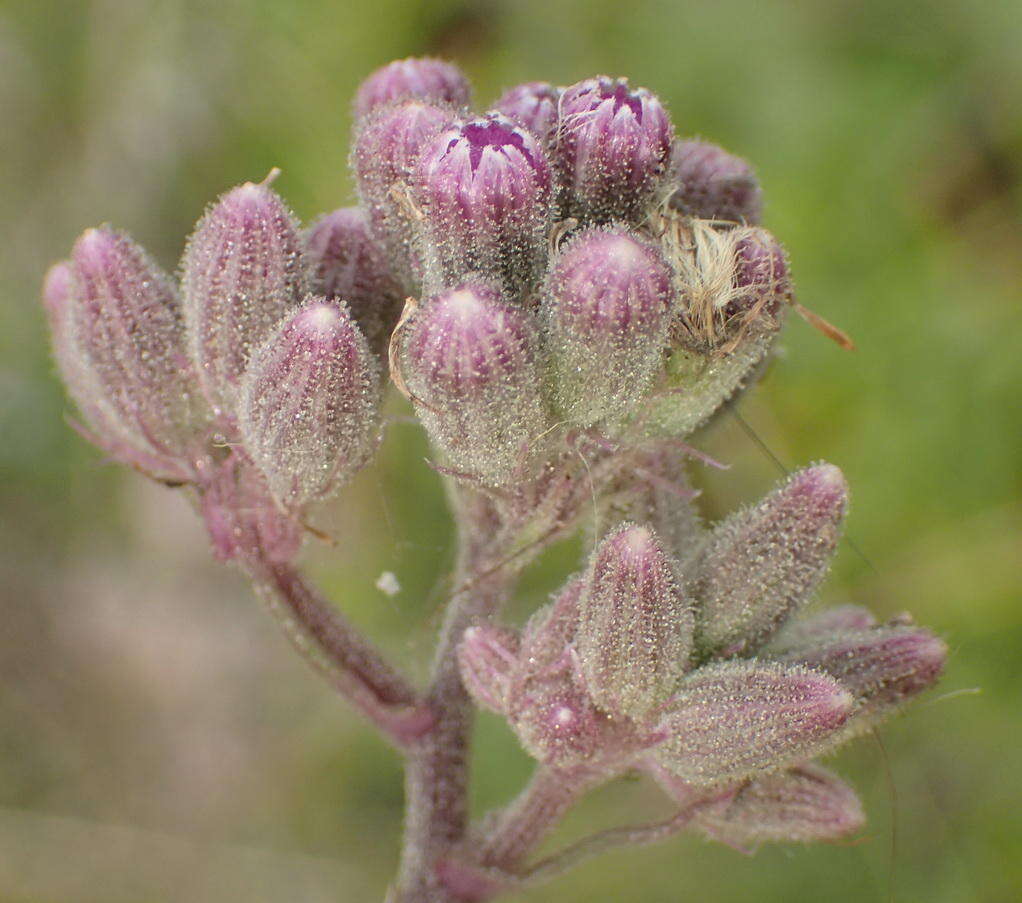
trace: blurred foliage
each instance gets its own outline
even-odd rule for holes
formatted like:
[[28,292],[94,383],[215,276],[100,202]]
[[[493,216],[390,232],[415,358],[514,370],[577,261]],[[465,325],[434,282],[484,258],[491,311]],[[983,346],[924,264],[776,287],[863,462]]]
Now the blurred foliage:
[[[1022,7],[1017,0],[833,0],[829,2],[608,0],[333,0],[3,0],[0,12],[0,492],[0,901],[308,901],[377,899],[396,858],[401,799],[398,761],[293,658],[241,581],[208,563],[200,529],[179,497],[106,466],[62,421],[67,406],[51,371],[37,296],[41,275],[84,227],[106,220],[128,229],[171,268],[204,205],[231,185],[283,167],[278,186],[304,220],[353,199],[345,164],[351,94],[361,77],[390,58],[427,53],[454,57],[474,79],[480,105],[510,84],[538,77],[565,84],[598,71],[627,75],[663,96],[681,133],[707,137],[755,162],[767,193],[767,223],[788,244],[802,301],[853,334],[860,350],[846,354],[796,319],[765,382],[697,442],[733,466],[726,474],[698,471],[711,517],[765,492],[779,472],[746,427],[787,467],[825,457],[845,469],[855,492],[847,545],[823,598],[862,601],[886,616],[906,608],[947,637],[954,653],[942,688],[835,762],[862,789],[871,821],[863,839],[844,846],[763,849],[752,859],[692,836],[640,852],[613,854],[527,897],[540,901],[794,900],[1005,901],[1022,898],[1022,779],[1016,761],[1022,697],[1022,615],[1019,602],[1020,515],[1022,209]],[[388,648],[422,671],[442,601],[452,544],[441,490],[400,404],[381,457],[321,519],[339,543],[310,553],[311,566],[334,597]],[[520,784],[530,766],[498,721],[484,716],[478,730],[476,806],[498,805]],[[582,808],[563,831],[664,811],[653,790],[637,782],[612,787]],[[519,615],[542,599],[581,552],[577,543],[552,551],[526,578]],[[380,571],[393,570],[404,588],[391,600],[372,588]]]

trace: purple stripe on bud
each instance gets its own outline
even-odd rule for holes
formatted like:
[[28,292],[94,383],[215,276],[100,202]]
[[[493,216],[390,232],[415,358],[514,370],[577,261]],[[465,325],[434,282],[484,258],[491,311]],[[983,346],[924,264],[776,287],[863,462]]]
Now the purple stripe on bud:
[[763,644],[796,609],[806,602],[824,576],[837,545],[847,504],[847,486],[839,468],[823,463],[797,472],[783,485],[756,506],[729,517],[714,530],[694,562],[691,591],[697,602],[697,639],[703,654],[723,656],[749,652]]
[[305,254],[309,270],[310,292],[328,299],[344,302],[374,351],[382,353],[397,322],[403,306],[403,294],[388,265],[385,247],[373,237],[368,214],[363,207],[345,207],[324,215],[305,232]]
[[773,771],[812,757],[834,739],[853,711],[854,698],[838,681],[827,675],[795,667],[755,662],[732,662],[707,665],[687,676],[668,705],[658,727],[666,737],[654,752],[658,761],[670,773],[693,784],[710,785],[742,780],[763,771]]
[[552,189],[551,175],[543,147],[533,135],[499,113],[489,113],[479,118],[459,121],[433,139],[417,159],[412,178],[412,199],[423,215],[417,222],[420,249],[430,284],[438,288],[453,285],[470,273],[482,273],[486,278],[499,279],[512,293],[532,286],[538,278],[545,264]]
[[670,181],[677,186],[669,201],[671,207],[686,215],[702,219],[743,223],[754,225],[760,221],[762,208],[762,192],[751,166],[744,160],[711,143],[693,140],[678,140],[674,142],[670,165]]
[[298,306],[305,294],[306,283],[297,223],[279,196],[265,185],[246,183],[224,194],[206,213],[191,236],[182,261],[182,284],[191,355],[197,367],[202,388],[216,414],[231,424],[236,418],[238,384],[252,353],[260,346],[284,315]]
[[687,665],[692,643],[693,615],[680,593],[674,564],[649,528],[626,524],[604,538],[592,557],[579,603],[580,620],[575,642],[589,694],[600,708],[612,716],[624,716],[640,721],[654,708],[667,699]]
[[565,213],[600,222],[622,219],[636,222],[642,218],[648,204],[652,202],[666,170],[673,139],[673,127],[668,114],[656,96],[644,88],[632,89],[626,80],[601,76],[580,82],[564,90],[561,100],[555,159],[567,192]]
[[541,313],[551,392],[560,412],[570,421],[588,426],[603,418],[626,413],[650,385],[663,360],[673,301],[672,273],[660,250],[644,239],[622,227],[596,228],[583,231],[558,254],[545,282]]
[[252,359],[241,386],[240,425],[244,445],[266,477],[273,495],[285,509],[296,509],[331,492],[363,465],[375,447],[378,398],[377,367],[365,340],[343,305],[312,298],[299,312],[283,322]]
[[505,713],[512,672],[516,665],[519,644],[517,634],[510,630],[490,625],[478,625],[467,628],[458,647],[458,662],[463,683],[477,704],[496,713]]
[[814,614],[787,622],[770,641],[767,647],[768,651],[774,654],[779,654],[794,648],[811,646],[839,634],[851,631],[866,630],[876,625],[876,620],[872,613],[862,607],[854,605],[833,606]]
[[453,64],[438,59],[410,57],[392,62],[376,70],[362,82],[356,94],[355,111],[357,117],[364,117],[381,107],[402,100],[415,99],[458,107],[468,104],[470,96],[470,86],[464,74]]
[[524,461],[531,443],[544,430],[545,418],[539,392],[534,330],[527,313],[504,302],[497,290],[475,283],[435,296],[419,308],[404,334],[401,360],[403,377],[417,407],[418,414],[438,449],[445,455],[454,469],[470,473],[491,484],[510,480],[516,467]]
[[562,90],[545,82],[530,82],[513,87],[505,92],[494,105],[494,109],[504,114],[548,145],[556,130],[558,118],[558,111]]

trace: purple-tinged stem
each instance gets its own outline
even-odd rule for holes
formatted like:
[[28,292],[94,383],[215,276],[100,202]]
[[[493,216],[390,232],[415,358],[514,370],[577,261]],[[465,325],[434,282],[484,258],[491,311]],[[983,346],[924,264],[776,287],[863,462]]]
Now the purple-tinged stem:
[[265,598],[295,648],[347,699],[399,748],[408,750],[424,733],[429,731],[436,719],[428,704],[422,701],[414,689],[346,619],[312,589],[294,568],[285,564],[265,562],[251,571],[257,588]]
[[403,849],[397,884],[388,896],[388,903],[453,903],[458,899],[440,880],[438,867],[451,848],[464,837],[467,827],[468,751],[475,709],[460,679],[456,651],[463,633],[470,625],[487,620],[506,600],[518,570],[493,566],[502,559],[502,544],[496,536],[497,526],[491,505],[475,493],[455,494],[454,507],[458,520],[460,553],[455,573],[455,593],[449,605],[435,655],[431,685],[425,701],[436,715],[436,722],[409,753],[405,776],[406,810]]

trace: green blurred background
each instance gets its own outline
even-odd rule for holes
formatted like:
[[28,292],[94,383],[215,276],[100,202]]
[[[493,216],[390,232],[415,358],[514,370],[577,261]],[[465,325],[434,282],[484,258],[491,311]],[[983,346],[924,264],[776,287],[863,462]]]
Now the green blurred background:
[[[523,79],[568,83],[597,72],[626,74],[667,101],[680,133],[708,137],[755,162],[767,193],[767,223],[788,245],[802,301],[852,333],[860,350],[847,354],[795,319],[786,332],[783,354],[741,408],[743,418],[786,466],[827,458],[845,469],[854,491],[850,546],[843,549],[823,600],[865,602],[885,617],[906,609],[946,637],[953,651],[944,684],[880,733],[841,753],[834,765],[860,788],[871,820],[861,839],[844,845],[764,848],[751,859],[691,835],[643,851],[613,854],[527,896],[530,901],[1008,901],[1022,899],[1022,611],[1019,598],[1022,243],[1019,176],[1022,151],[1022,6],[1017,2],[767,2],[374,0],[8,1],[0,3],[0,669],[0,902],[5,903],[250,903],[378,900],[395,863],[402,805],[398,761],[296,658],[238,576],[210,563],[200,527],[181,497],[107,465],[67,427],[36,298],[42,274],[83,228],[106,220],[129,230],[171,268],[204,204],[233,184],[284,169],[277,186],[305,220],[353,199],[346,167],[350,96],[363,75],[391,58],[426,53],[453,57],[475,80],[479,105]],[[309,567],[352,616],[420,674],[437,621],[452,546],[441,493],[416,428],[396,420],[380,457],[320,519],[339,545],[309,550]],[[763,493],[778,477],[776,466],[729,415],[696,442],[733,465],[726,475],[698,472],[710,517]],[[486,716],[478,727],[476,809],[505,801],[530,768],[503,725]],[[622,782],[583,806],[560,836],[594,825],[661,815],[664,802],[642,782]],[[519,614],[538,603],[579,554],[574,545],[553,551],[526,578]],[[391,599],[373,587],[382,570],[396,573],[403,590]]]

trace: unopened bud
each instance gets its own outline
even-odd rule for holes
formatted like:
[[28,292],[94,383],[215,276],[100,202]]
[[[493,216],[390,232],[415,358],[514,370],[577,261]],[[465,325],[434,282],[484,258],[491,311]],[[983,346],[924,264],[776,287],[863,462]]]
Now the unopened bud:
[[438,59],[410,57],[392,62],[376,70],[362,82],[357,92],[355,103],[356,117],[364,117],[384,105],[404,100],[414,99],[460,107],[469,103],[470,87],[465,75],[453,64]]
[[182,262],[182,286],[190,349],[203,390],[217,415],[232,423],[236,419],[238,386],[249,359],[283,317],[299,305],[306,291],[298,224],[279,196],[265,185],[246,183],[224,194],[203,216],[189,241]]
[[772,771],[812,757],[830,742],[847,721],[855,705],[852,695],[830,676],[800,668],[760,662],[731,662],[707,665],[687,676],[667,706],[659,725],[666,738],[654,752],[659,763],[670,773],[693,784],[710,785],[741,780],[762,771]]
[[632,89],[626,80],[601,76],[580,82],[564,90],[561,100],[555,159],[568,193],[565,214],[599,222],[621,219],[637,222],[643,217],[647,206],[653,199],[667,168],[673,139],[673,128],[668,114],[656,96],[642,88]]
[[355,136],[350,159],[363,207],[367,210],[374,236],[385,245],[391,271],[406,291],[415,291],[421,275],[421,265],[414,257],[411,247],[412,222],[416,214],[412,209],[408,186],[411,167],[424,145],[450,123],[454,115],[448,108],[423,101],[413,100],[382,108],[362,122]]
[[538,673],[549,667],[561,667],[569,646],[574,641],[579,621],[579,600],[585,585],[585,578],[580,575],[571,578],[555,595],[552,601],[535,612],[526,623],[521,640],[521,657],[524,667],[533,672]]
[[527,675],[513,684],[507,702],[508,720],[526,751],[539,761],[559,767],[569,767],[592,758],[602,747],[608,720],[594,705],[590,698],[573,677],[570,663],[566,662],[562,669],[555,671],[550,670],[538,675]]
[[505,713],[512,672],[516,664],[519,644],[517,635],[512,631],[491,625],[478,625],[467,628],[458,647],[458,661],[463,684],[478,705],[498,713]]
[[418,308],[403,338],[402,373],[418,414],[433,441],[455,470],[466,472],[494,485],[506,482],[525,459],[533,441],[544,430],[545,418],[539,391],[534,331],[527,312],[506,303],[495,289],[475,283],[436,296]]
[[879,626],[868,629],[855,630],[820,639],[806,646],[791,649],[780,656],[782,661],[801,664],[826,672],[840,681],[860,702],[856,715],[857,727],[864,727],[934,684],[942,673],[948,651],[945,643],[928,631],[920,628]]
[[800,471],[756,506],[727,518],[713,531],[693,564],[692,592],[697,602],[697,635],[700,648],[706,654],[727,656],[751,651],[764,643],[789,616],[809,599],[825,573],[836,548],[847,503],[847,486],[839,468],[823,463]]
[[403,304],[403,294],[388,265],[384,246],[374,238],[367,213],[363,207],[345,207],[322,216],[305,233],[305,253],[309,268],[310,292],[330,300],[343,301],[374,351],[382,353],[400,315]]
[[343,306],[312,298],[302,309],[281,324],[252,359],[241,386],[240,423],[244,445],[266,477],[274,498],[286,509],[293,510],[330,493],[364,464],[374,447],[378,398],[376,364],[360,332]]
[[644,394],[662,364],[668,329],[671,321],[673,296],[671,271],[658,248],[622,227],[589,229],[574,237],[553,263],[544,288],[541,315],[553,397],[564,418],[585,426],[607,417],[623,414]]
[[73,398],[78,402],[99,443],[120,460],[162,479],[181,480],[192,474],[191,463],[201,439],[202,419],[185,349],[184,323],[172,280],[127,236],[102,226],[85,232],[74,245],[71,268],[51,271],[44,291],[53,328],[55,353]]
[[423,217],[416,223],[427,277],[433,286],[449,287],[474,272],[499,281],[513,294],[534,284],[545,265],[552,192],[551,175],[544,151],[537,138],[500,113],[489,113],[479,118],[458,122],[434,138],[417,159],[412,179],[412,198]]
[[711,143],[693,140],[679,140],[674,143],[670,164],[670,181],[677,186],[669,201],[671,207],[688,216],[704,219],[755,225],[761,220],[762,192],[751,166],[744,160]]
[[778,773],[757,778],[746,785],[728,802],[697,816],[696,824],[714,839],[739,848],[748,848],[764,842],[811,842],[836,840],[860,829],[866,821],[861,804],[853,789],[834,774],[818,766],[806,764]]
[[669,696],[687,667],[692,641],[693,615],[683,601],[672,561],[649,528],[626,524],[606,537],[594,553],[579,602],[580,621],[575,642],[589,694],[601,709],[613,716],[625,716],[639,721]]
[[513,87],[505,92],[494,105],[494,109],[502,113],[530,132],[547,145],[554,135],[558,120],[558,108],[562,90],[545,82],[530,82]]

